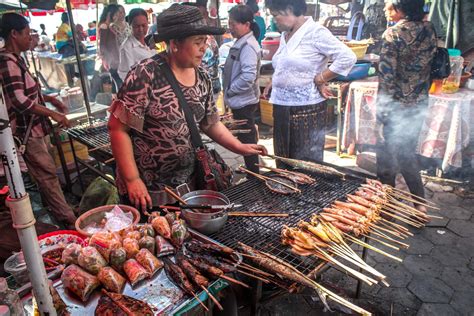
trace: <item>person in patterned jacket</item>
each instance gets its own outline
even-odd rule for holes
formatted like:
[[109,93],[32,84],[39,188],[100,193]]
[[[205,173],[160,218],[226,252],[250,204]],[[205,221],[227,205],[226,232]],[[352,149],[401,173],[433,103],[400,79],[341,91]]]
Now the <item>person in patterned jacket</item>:
[[163,189],[165,185],[174,188],[186,183],[191,190],[195,189],[194,177],[196,161],[195,152],[191,142],[189,129],[175,93],[158,65],[162,62],[168,63],[178,82],[200,128],[207,135],[225,148],[242,155],[267,154],[266,148],[255,144],[241,144],[220,121],[213,97],[211,81],[205,70],[199,67],[206,48],[207,35],[220,35],[225,31],[221,28],[208,26],[198,8],[178,4],[174,4],[158,16],[156,42],[167,41],[167,51],[144,60],[128,73],[116,99],[111,105],[109,127],[112,149],[117,165],[117,186],[122,196],[126,196],[131,204],[143,210],[150,208],[154,205],[165,204],[170,202]]
[[[428,104],[428,93],[431,82],[430,80],[431,64],[436,51],[436,40],[435,31],[431,23],[423,20],[425,14],[423,10],[424,0],[391,0],[386,3],[385,12],[388,21],[397,23],[386,30],[383,36],[379,67],[379,85],[377,111],[377,120],[381,129],[381,133],[377,146],[377,175],[382,182],[394,186],[397,173],[401,172],[411,192],[417,196],[424,197],[424,189],[421,179],[420,172],[421,168],[416,153],[417,142]],[[421,205],[415,205],[418,209],[426,212],[426,208]]]

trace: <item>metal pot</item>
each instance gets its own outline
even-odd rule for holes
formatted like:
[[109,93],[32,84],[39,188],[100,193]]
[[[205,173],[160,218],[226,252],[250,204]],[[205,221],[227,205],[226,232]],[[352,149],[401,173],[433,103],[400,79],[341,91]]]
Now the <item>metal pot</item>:
[[[224,226],[227,220],[228,216],[227,212],[224,210],[219,210],[205,213],[203,212],[193,212],[192,210],[182,209],[182,216],[190,227],[204,234],[211,234],[216,232]],[[215,205],[226,205],[230,204],[229,199],[223,194],[215,191],[207,190],[198,190],[186,194],[181,197],[184,201],[190,204]]]
[[[215,191],[207,190],[196,190],[183,195],[181,198],[189,204],[215,205],[226,205],[230,204],[229,199],[223,194]],[[224,210],[214,210],[207,212],[195,212],[189,209],[183,209],[182,212],[187,218],[198,219],[204,219],[208,220],[223,216],[225,212]]]

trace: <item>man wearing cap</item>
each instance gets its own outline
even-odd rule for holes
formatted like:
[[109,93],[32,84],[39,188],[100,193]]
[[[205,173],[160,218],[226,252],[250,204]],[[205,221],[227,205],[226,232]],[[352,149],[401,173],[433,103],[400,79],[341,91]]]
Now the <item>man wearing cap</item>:
[[169,201],[163,191],[164,185],[175,188],[185,183],[189,186],[191,190],[195,189],[194,177],[196,161],[194,149],[191,142],[189,129],[175,93],[163,73],[159,65],[164,62],[169,65],[200,128],[207,135],[225,148],[241,155],[266,154],[266,150],[263,146],[255,144],[241,144],[220,121],[213,97],[211,81],[205,71],[199,66],[206,49],[207,35],[219,35],[224,33],[224,29],[207,25],[199,9],[195,7],[175,4],[162,12],[157,19],[157,32],[155,42],[165,41],[167,45],[166,51],[149,59],[145,59],[129,72],[117,97],[111,105],[110,112],[109,128],[113,153],[117,163],[117,185],[121,194],[127,196],[131,204],[143,210],[152,207],[155,203],[165,204]]

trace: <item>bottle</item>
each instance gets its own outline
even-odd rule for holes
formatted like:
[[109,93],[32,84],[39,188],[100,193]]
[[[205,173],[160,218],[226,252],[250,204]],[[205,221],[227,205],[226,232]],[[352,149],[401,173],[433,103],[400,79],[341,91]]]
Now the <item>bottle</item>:
[[460,86],[460,81],[462,73],[463,67],[463,63],[464,59],[461,55],[461,51],[457,49],[448,49],[451,67],[451,72],[447,79],[443,79],[442,93],[454,93],[458,91]]
[[23,305],[16,291],[9,289],[7,282],[5,278],[0,278],[0,305],[7,305],[9,308],[10,315],[15,316],[23,316],[24,312]]

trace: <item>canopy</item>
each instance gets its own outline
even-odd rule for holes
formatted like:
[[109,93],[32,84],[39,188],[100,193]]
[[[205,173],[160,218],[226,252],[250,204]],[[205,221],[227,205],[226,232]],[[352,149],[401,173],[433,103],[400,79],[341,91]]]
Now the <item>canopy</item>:
[[28,7],[24,4],[23,3],[20,5],[19,1],[13,0],[2,0],[0,3],[0,10],[16,10],[27,9]]

